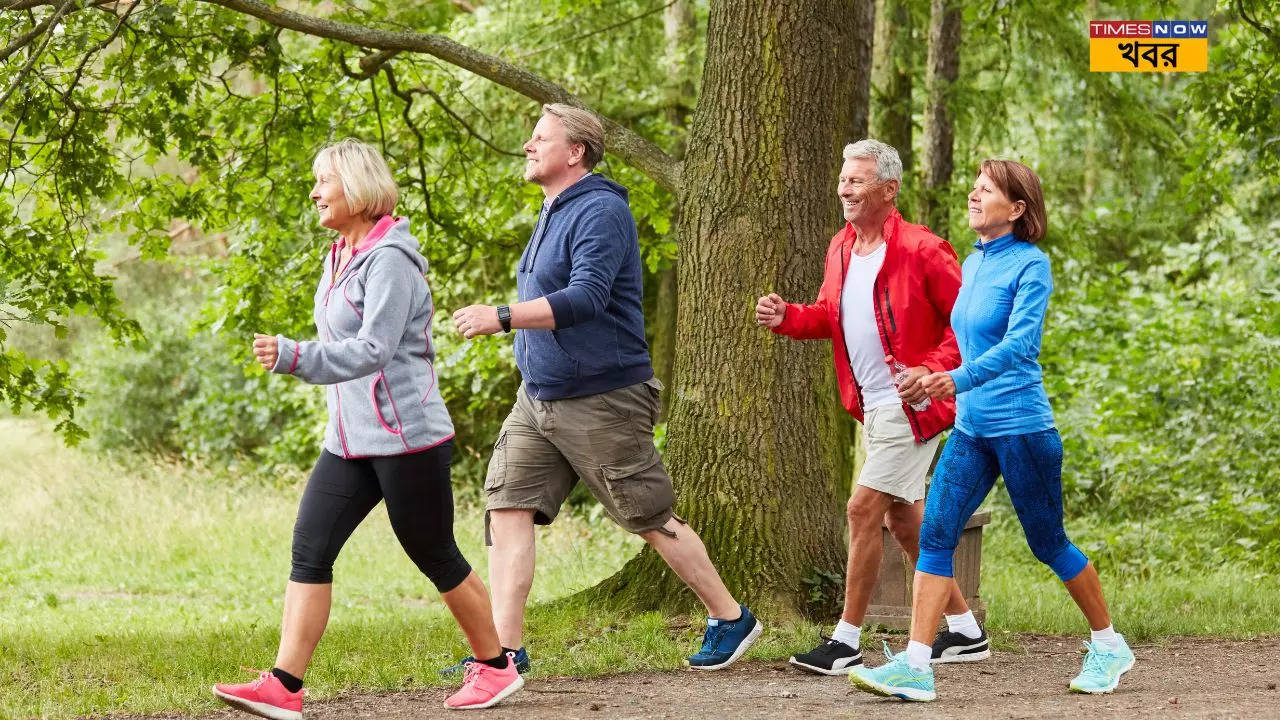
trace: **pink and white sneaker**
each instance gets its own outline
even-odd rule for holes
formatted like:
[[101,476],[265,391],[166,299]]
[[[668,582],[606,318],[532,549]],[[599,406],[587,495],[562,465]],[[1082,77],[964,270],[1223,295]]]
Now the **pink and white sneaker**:
[[449,709],[480,709],[492,707],[523,687],[524,681],[517,670],[513,654],[508,652],[508,666],[504,669],[497,669],[476,661],[465,663],[465,673],[462,687],[445,701],[445,707]]
[[270,671],[259,671],[259,678],[251,683],[237,684],[215,684],[212,689],[213,694],[227,704],[249,713],[274,720],[303,720],[302,708],[304,691],[290,692],[282,684]]

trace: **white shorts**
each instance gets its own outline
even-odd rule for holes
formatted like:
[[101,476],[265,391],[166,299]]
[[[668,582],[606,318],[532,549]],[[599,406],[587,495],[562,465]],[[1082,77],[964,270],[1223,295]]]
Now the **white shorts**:
[[875,408],[864,413],[864,437],[866,448],[866,459],[858,478],[857,484],[894,496],[895,501],[910,504],[925,497],[925,479],[940,440],[939,435],[922,444],[916,442],[906,413],[900,402]]

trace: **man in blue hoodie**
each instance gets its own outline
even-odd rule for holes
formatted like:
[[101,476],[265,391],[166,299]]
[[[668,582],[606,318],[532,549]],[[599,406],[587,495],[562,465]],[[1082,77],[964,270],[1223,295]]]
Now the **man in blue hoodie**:
[[723,669],[738,659],[762,632],[762,624],[728,592],[698,535],[673,512],[675,498],[672,483],[652,442],[662,385],[654,376],[644,332],[642,305],[642,269],[636,226],[623,187],[591,172],[604,153],[604,130],[596,116],[565,104],[546,105],[525,148],[525,180],[539,184],[546,196],[534,232],[517,266],[518,303],[508,306],[471,305],[454,313],[454,323],[465,338],[516,330],[515,355],[524,383],[495,444],[485,482],[487,501],[486,536],[491,548],[490,576],[495,620],[503,647],[514,650],[522,672],[528,669],[528,654],[522,646],[524,610],[534,573],[534,524],[550,525],[576,481],[581,478],[616,523],[646,540],[707,607],[708,625],[701,649],[687,660],[692,668]]

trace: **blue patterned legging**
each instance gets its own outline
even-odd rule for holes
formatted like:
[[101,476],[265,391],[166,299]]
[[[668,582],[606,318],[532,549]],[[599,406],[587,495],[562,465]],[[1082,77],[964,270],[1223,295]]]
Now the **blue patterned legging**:
[[1063,525],[1061,473],[1063,449],[1058,432],[1053,428],[1033,433],[977,439],[958,430],[953,431],[938,462],[928,494],[920,537],[920,553],[916,570],[938,576],[953,577],[953,556],[966,522],[990,492],[998,476],[1002,476],[1029,545],[1036,558],[1047,565],[1065,582],[1077,576],[1089,562],[1086,556],[1068,540]]

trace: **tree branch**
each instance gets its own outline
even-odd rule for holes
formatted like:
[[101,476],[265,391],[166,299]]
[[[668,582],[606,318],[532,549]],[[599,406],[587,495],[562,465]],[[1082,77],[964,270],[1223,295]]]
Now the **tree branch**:
[[1243,0],[1236,0],[1236,8],[1241,17],[1249,24],[1270,40],[1278,48],[1280,48],[1280,34],[1278,34],[1272,29],[1262,24],[1257,20],[1249,16],[1244,6]]
[[18,38],[8,46],[0,50],[0,62],[5,61],[10,55],[24,47],[37,37],[46,31],[58,17],[57,13],[53,13],[43,21],[37,25],[31,30]]
[[[48,34],[44,39],[39,48],[32,53],[28,61],[20,70],[10,86],[0,98],[0,108],[4,107],[12,93],[21,85],[27,74],[32,68],[43,53],[53,34]],[[58,20],[66,14],[74,0],[65,0],[52,15],[49,20],[51,26],[56,26]]]
[[[590,110],[586,103],[567,90],[532,72],[439,35],[371,28],[315,17],[271,6],[257,0],[199,0],[256,17],[275,26],[311,35],[345,42],[362,47],[386,51],[403,51],[427,54],[481,76],[540,103],[560,102]],[[643,172],[661,186],[673,192],[679,190],[681,165],[650,141],[612,120],[600,116],[606,131],[606,142],[611,153]]]

